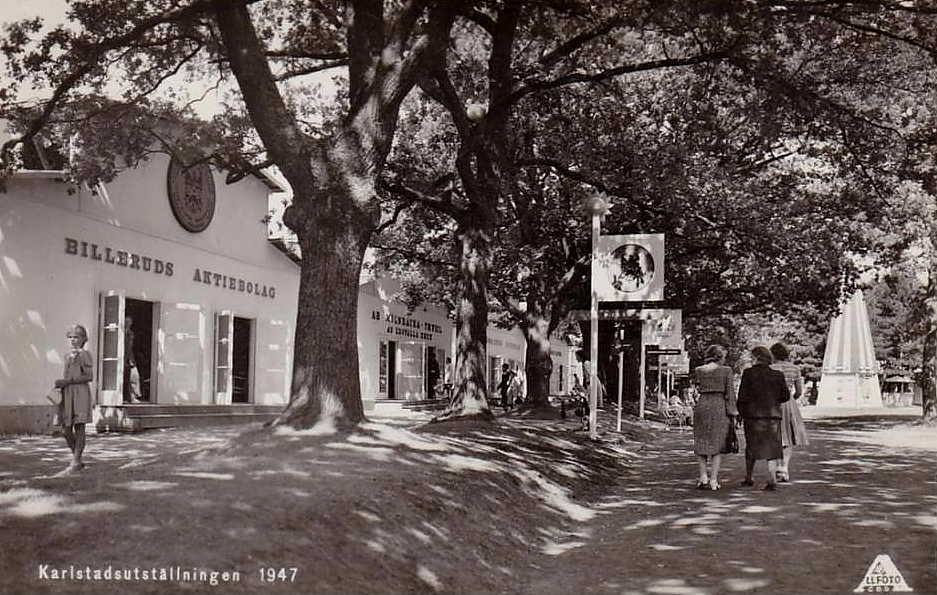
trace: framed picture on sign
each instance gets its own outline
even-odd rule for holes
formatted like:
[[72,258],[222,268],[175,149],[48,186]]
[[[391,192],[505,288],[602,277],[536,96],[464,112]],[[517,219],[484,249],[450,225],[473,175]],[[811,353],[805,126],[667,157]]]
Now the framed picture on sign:
[[593,273],[597,293],[600,301],[662,301],[664,297],[664,234],[631,234],[629,235],[610,235],[600,236],[598,242],[598,253],[593,265]]

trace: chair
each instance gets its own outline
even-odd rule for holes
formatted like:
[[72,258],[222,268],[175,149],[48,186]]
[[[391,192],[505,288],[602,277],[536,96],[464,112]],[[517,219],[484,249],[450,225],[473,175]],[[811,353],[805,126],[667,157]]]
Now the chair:
[[685,427],[686,414],[682,407],[677,407],[666,405],[659,410],[665,424],[668,428],[675,425],[681,430]]

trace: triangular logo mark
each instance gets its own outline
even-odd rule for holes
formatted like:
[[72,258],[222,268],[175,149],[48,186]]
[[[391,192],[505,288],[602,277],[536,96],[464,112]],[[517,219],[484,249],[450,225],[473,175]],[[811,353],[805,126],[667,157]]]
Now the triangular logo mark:
[[880,554],[875,558],[861,583],[854,589],[854,593],[912,592],[914,590],[909,587],[900,572],[887,554]]

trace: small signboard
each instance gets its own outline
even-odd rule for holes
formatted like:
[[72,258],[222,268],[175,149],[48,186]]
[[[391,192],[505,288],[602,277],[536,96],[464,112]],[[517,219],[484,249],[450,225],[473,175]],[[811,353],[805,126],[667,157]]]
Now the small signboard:
[[666,356],[675,355],[680,355],[683,351],[679,349],[658,349],[648,348],[646,351],[647,355],[662,355]]
[[597,294],[599,301],[639,302],[650,301],[658,302],[664,300],[664,233],[652,234],[604,235],[597,237],[597,248],[592,267],[594,290]]

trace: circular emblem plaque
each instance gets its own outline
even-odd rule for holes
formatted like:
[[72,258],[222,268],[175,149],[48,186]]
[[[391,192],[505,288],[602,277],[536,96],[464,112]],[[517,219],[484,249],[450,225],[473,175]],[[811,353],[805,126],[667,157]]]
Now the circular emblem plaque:
[[653,278],[655,270],[655,264],[652,256],[649,251],[639,244],[625,244],[620,246],[612,253],[612,257],[608,272],[609,280],[611,284],[617,291],[626,293],[638,291],[648,286]]
[[215,207],[215,190],[213,178],[210,167],[207,163],[198,163],[187,168],[174,158],[170,162],[168,170],[168,193],[170,205],[173,213],[180,225],[189,232],[197,233],[206,229],[213,218]]

